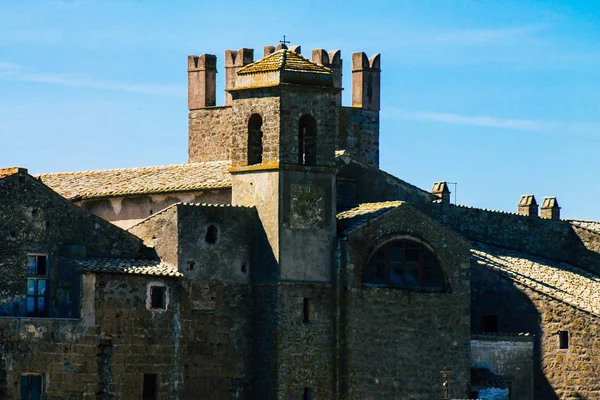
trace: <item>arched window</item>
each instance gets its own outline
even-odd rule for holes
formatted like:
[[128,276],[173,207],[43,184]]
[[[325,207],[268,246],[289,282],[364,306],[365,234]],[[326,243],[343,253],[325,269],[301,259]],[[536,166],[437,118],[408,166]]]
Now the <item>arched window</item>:
[[262,164],[263,142],[262,122],[262,117],[258,114],[252,114],[248,122],[248,165]]
[[207,229],[205,238],[205,242],[209,244],[215,244],[217,240],[218,236],[218,230],[216,226],[212,225],[210,225]]
[[309,114],[305,114],[300,118],[299,123],[298,146],[299,153],[298,154],[298,164],[303,165],[312,166],[316,165],[316,144],[316,120]]
[[363,283],[377,285],[431,291],[445,291],[447,286],[443,271],[436,256],[427,248],[418,242],[407,240],[398,240],[386,244],[377,250],[372,256],[364,272]]

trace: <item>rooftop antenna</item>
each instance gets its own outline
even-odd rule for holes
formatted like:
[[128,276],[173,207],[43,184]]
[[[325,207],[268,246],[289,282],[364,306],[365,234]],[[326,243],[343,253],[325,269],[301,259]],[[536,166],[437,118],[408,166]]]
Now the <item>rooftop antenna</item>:
[[447,184],[454,185],[454,204],[457,204],[456,195],[457,197],[457,188],[458,182],[446,182]]
[[283,44],[285,47],[285,45],[290,43],[290,41],[286,41],[286,36],[284,33],[283,38],[283,40],[280,40],[279,43]]

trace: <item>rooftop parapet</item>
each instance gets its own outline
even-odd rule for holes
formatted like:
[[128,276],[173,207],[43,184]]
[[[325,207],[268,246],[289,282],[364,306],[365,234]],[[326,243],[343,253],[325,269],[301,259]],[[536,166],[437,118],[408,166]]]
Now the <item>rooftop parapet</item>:
[[541,218],[556,220],[560,220],[560,210],[561,208],[558,203],[556,197],[544,197],[540,210],[540,214]]
[[254,62],[254,49],[244,48],[237,51],[235,50],[225,50],[225,71],[226,75],[225,90],[226,90],[225,101],[225,106],[231,106],[232,100],[232,95],[227,91],[235,88],[237,73],[238,70],[243,67]]
[[364,52],[356,52],[352,54],[352,106],[362,108],[366,110],[380,111],[380,54],[375,54],[369,59]]
[[536,201],[535,196],[531,194],[527,195],[522,195],[519,203],[518,204],[518,214],[525,216],[533,216],[538,217],[538,205]]
[[[342,64],[341,51],[339,50],[327,51],[323,49],[314,49],[312,52],[312,62],[322,65],[328,68],[332,71],[333,85],[335,88],[342,89]],[[342,99],[342,95],[341,91],[335,97],[337,106],[341,105]]]
[[216,56],[209,54],[203,54],[199,56],[193,55],[188,55],[188,109],[190,110],[206,108],[215,106],[216,102]]

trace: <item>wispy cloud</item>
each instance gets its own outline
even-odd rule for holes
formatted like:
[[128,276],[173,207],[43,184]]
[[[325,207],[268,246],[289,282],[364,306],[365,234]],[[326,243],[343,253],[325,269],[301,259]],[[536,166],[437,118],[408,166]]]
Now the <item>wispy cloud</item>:
[[534,33],[542,31],[546,27],[539,25],[530,26],[507,27],[492,29],[483,29],[465,30],[451,31],[429,36],[428,41],[433,44],[471,45],[503,44],[517,40],[531,39]]
[[50,84],[93,89],[128,92],[146,94],[180,97],[186,96],[185,88],[171,85],[145,84],[135,84],[96,80],[81,74],[57,73],[51,73],[39,72],[24,66],[8,62],[0,61],[0,79],[4,80]]
[[576,133],[583,134],[596,133],[600,131],[600,123],[569,123],[553,121],[535,120],[526,119],[504,118],[493,116],[482,116],[464,115],[453,113],[422,111],[409,110],[393,107],[384,107],[383,112],[386,117],[394,119],[420,121],[489,128],[548,133]]

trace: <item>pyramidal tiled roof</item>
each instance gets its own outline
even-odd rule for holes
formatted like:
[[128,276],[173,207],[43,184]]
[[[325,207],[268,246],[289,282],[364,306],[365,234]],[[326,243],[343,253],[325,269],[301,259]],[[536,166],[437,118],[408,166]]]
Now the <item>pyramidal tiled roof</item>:
[[238,70],[237,74],[240,75],[270,72],[281,71],[300,72],[304,72],[320,74],[330,74],[332,73],[330,69],[315,63],[290,50],[282,49],[265,57]]
[[198,190],[231,188],[231,176],[228,171],[231,165],[230,161],[214,161],[208,162],[133,168],[46,174],[39,175],[39,179],[46,185],[64,197],[72,200],[143,194],[166,193]]

